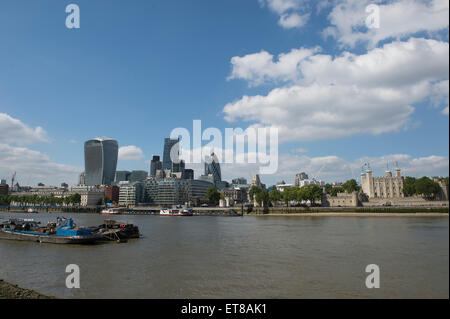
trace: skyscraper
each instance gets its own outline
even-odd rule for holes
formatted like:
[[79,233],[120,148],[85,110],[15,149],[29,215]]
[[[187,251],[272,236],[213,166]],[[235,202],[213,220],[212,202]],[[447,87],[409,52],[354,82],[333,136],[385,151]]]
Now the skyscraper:
[[118,155],[118,142],[115,140],[107,138],[95,138],[85,142],[84,146],[85,156],[85,184],[89,186],[100,185],[110,185],[114,180],[116,171]]
[[211,155],[205,157],[204,175],[207,176],[207,175],[211,175],[213,176],[214,184],[216,185],[221,182],[221,171],[219,161],[217,157],[214,153],[211,153]]
[[156,171],[162,169],[162,163],[160,160],[160,156],[156,155],[153,155],[153,157],[151,161],[150,168],[150,176],[152,177],[156,177]]
[[[163,158],[162,169],[165,170],[172,170],[172,164],[173,162],[178,160],[179,150],[179,138],[175,139],[167,138],[165,138],[164,143],[164,149]],[[172,154],[176,155],[176,158],[171,158],[171,149],[172,151]],[[173,151],[172,149],[174,147]]]

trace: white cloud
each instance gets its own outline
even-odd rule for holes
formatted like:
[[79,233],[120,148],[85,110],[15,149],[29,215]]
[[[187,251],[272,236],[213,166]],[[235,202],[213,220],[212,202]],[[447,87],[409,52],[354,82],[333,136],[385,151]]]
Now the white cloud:
[[282,80],[292,86],[275,88],[266,95],[244,96],[239,100],[224,106],[225,119],[231,122],[240,119],[254,123],[255,127],[270,126],[279,128],[280,141],[336,138],[358,134],[376,134],[392,132],[407,128],[414,109],[412,105],[431,97],[434,92],[445,87],[445,82],[438,82],[448,78],[448,62],[449,47],[448,43],[431,40],[413,38],[405,42],[397,41],[372,50],[362,56],[346,52],[335,58],[329,55],[314,54],[303,48],[280,56],[279,61],[274,63],[272,55],[266,52],[232,59],[233,69],[230,78],[243,78],[253,85],[270,81],[277,83]]
[[308,6],[308,1],[302,0],[259,0],[261,6],[267,6],[270,10],[274,12],[280,16],[278,23],[284,28],[288,29],[293,28],[298,28],[302,27],[307,23],[309,19]]
[[[367,43],[370,47],[374,47],[381,41],[389,39],[401,39],[415,34],[419,32],[426,32],[430,33],[440,31],[448,28],[449,4],[449,0],[434,0],[430,1],[412,0],[389,1],[371,0],[345,0],[336,2],[328,17],[331,26],[325,29],[323,33],[326,36],[331,36],[335,37],[337,41],[344,45],[352,47],[359,42]],[[370,4],[378,4],[380,15],[380,28],[367,28],[366,24],[366,20],[370,13],[366,13],[366,7]]]
[[22,147],[16,147],[1,143],[0,144],[0,176],[3,178],[10,177],[16,170],[17,174],[17,179],[21,185],[42,182],[56,185],[61,182],[76,183],[78,174],[84,169],[83,168],[70,165],[61,164],[53,162],[49,156],[37,151]]
[[21,120],[16,119],[5,113],[0,113],[0,143],[15,144],[22,145],[29,144],[37,142],[47,142],[48,140],[47,135],[43,128],[39,126],[33,129],[20,121]]
[[132,145],[128,146],[123,146],[119,148],[119,152],[118,156],[119,160],[139,160],[144,158],[144,156],[143,152],[139,147]]

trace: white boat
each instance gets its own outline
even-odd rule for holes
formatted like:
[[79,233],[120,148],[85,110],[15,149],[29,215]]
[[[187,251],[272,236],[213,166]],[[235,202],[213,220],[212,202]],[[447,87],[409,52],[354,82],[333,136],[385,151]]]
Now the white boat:
[[187,208],[183,209],[163,209],[160,211],[160,215],[165,216],[193,216],[193,213],[191,208]]
[[30,207],[27,211],[27,213],[40,213],[38,211],[31,208]]
[[110,209],[105,209],[101,211],[101,214],[108,215],[115,215],[120,214],[120,211],[116,209],[108,208]]

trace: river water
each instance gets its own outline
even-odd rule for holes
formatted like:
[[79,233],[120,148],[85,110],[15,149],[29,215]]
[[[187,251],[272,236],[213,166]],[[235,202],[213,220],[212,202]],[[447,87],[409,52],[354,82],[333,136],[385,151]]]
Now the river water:
[[[0,240],[0,278],[18,285],[61,298],[449,298],[449,217],[283,217],[274,216],[254,217],[210,217],[120,216],[116,219],[138,225],[144,237],[119,244],[112,242],[90,246],[46,244]],[[42,214],[31,216],[45,223],[59,216],[72,217],[78,225],[100,225],[105,217],[95,214]],[[81,288],[67,289],[65,283],[67,274],[65,270],[68,264],[77,264],[80,268]],[[377,264],[380,270],[380,288],[368,289],[365,284],[368,275],[365,271],[367,264]],[[0,218],[30,218],[30,214],[0,213]]]

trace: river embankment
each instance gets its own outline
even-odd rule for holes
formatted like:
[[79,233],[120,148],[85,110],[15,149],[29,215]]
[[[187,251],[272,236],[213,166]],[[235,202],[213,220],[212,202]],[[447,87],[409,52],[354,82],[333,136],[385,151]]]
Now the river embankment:
[[54,297],[47,296],[39,293],[33,290],[29,289],[22,288],[17,285],[13,284],[7,282],[0,278],[0,299],[53,299]]

